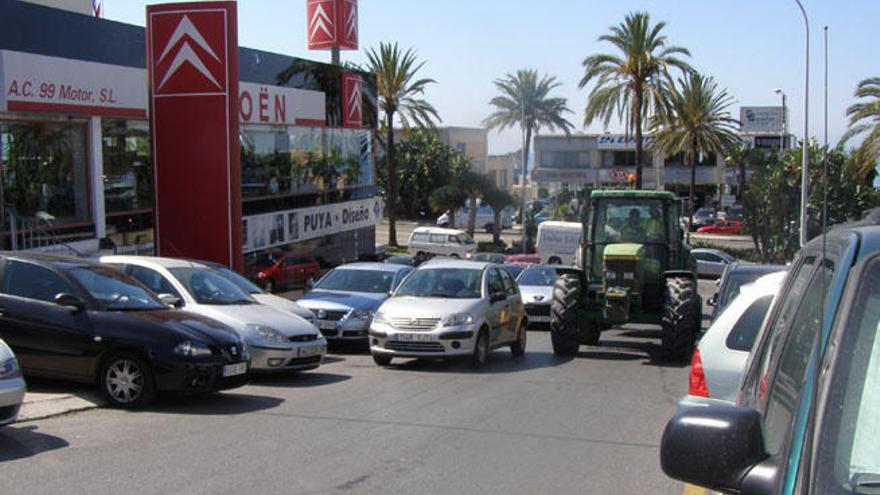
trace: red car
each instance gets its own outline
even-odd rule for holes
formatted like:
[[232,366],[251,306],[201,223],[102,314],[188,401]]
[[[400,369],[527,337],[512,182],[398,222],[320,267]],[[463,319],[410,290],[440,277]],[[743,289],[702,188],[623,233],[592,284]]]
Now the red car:
[[536,254],[521,254],[519,255],[511,255],[506,258],[505,263],[508,264],[540,264],[541,260],[540,256]]
[[742,222],[730,220],[731,221],[721,220],[712,225],[701,227],[697,229],[696,233],[719,234],[728,234],[735,235],[740,234],[742,227]]
[[320,270],[319,264],[314,257],[308,254],[302,254],[283,252],[277,252],[260,254],[246,263],[245,274],[267,292],[273,292],[276,288],[289,286],[304,287],[309,285],[318,278]]

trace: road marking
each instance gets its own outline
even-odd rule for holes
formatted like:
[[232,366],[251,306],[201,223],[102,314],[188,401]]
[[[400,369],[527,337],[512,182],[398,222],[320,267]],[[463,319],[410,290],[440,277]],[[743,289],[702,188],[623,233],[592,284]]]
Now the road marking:
[[696,485],[684,484],[684,490],[682,495],[705,495],[707,492],[707,490],[701,487],[695,486]]

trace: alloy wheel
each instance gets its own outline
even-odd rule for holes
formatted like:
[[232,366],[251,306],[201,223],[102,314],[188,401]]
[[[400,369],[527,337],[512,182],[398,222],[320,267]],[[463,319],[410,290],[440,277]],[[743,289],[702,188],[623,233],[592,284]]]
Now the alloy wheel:
[[105,379],[105,385],[108,393],[117,401],[121,404],[127,404],[132,403],[138,400],[143,392],[145,385],[145,379],[144,372],[136,362],[128,359],[119,359],[108,366]]

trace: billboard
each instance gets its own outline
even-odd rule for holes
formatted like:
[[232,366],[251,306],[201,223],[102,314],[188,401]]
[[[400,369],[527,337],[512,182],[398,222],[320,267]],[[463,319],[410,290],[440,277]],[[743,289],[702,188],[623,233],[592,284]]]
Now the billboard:
[[308,48],[312,50],[337,48],[349,50],[358,50],[358,9],[357,0],[307,0],[307,26]]
[[204,259],[241,269],[242,255],[239,120],[238,52],[236,6],[235,2],[197,2],[147,6],[147,60],[155,199],[154,216],[155,242],[157,255]]
[[740,112],[741,132],[748,133],[782,133],[784,118],[782,106],[754,106],[752,107],[741,107]]
[[[597,137],[597,149],[604,150],[635,150],[635,145],[636,141],[634,136],[621,134],[605,134]],[[653,137],[642,135],[642,140],[643,148],[647,148],[653,139]]]

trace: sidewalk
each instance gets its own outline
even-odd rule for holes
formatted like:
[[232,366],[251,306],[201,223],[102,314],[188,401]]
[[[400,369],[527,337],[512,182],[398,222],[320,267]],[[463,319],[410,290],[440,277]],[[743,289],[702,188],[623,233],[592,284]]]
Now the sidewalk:
[[48,418],[85,410],[101,407],[104,403],[97,390],[85,386],[65,383],[59,384],[50,384],[46,382],[35,380],[34,390],[30,390],[30,384],[17,420],[18,423]]

